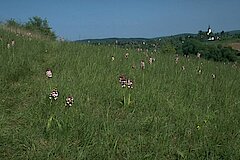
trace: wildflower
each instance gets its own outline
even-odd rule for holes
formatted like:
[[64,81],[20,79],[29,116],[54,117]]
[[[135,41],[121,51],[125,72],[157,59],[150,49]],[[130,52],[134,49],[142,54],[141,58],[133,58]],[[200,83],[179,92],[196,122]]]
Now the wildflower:
[[201,54],[199,53],[197,53],[197,58],[200,58],[201,56]]
[[237,68],[237,62],[234,62],[232,65],[233,68]]
[[129,89],[133,88],[132,84],[133,86],[133,81],[129,79],[128,78],[126,85],[127,83],[127,85]]
[[127,80],[125,76],[126,75],[120,75],[119,78],[119,82],[122,86],[122,88],[125,88],[127,84]]
[[142,51],[142,48],[138,48],[137,51],[140,52]]
[[200,69],[198,69],[198,74],[201,74],[202,72],[202,70]]
[[134,63],[132,66],[132,69],[136,69],[136,65]]
[[7,43],[7,49],[10,49],[10,43]]
[[145,68],[145,63],[143,59],[140,64],[141,69],[144,70]]
[[48,68],[46,71],[46,75],[48,78],[52,78],[52,70]]
[[176,53],[175,61],[176,65],[178,63],[179,59],[178,53],[177,55]]
[[126,60],[127,59],[129,55],[128,51],[125,55]]
[[175,60],[176,65],[177,64],[179,60],[179,57],[176,57]]
[[14,46],[15,45],[15,41],[13,39],[11,42],[11,46]]
[[202,73],[202,70],[200,66],[198,66],[197,69],[197,73],[200,74]]
[[29,32],[28,31],[27,36],[32,36],[31,32]]
[[57,100],[59,94],[58,93],[57,89],[55,89],[57,88],[53,89],[49,96],[49,99],[52,99]]
[[114,56],[111,57],[112,61],[116,60],[115,59]]
[[152,64],[153,62],[153,58],[151,56],[149,59],[149,64]]
[[184,55],[187,59],[189,62],[190,60],[190,55],[188,53]]
[[119,77],[119,82],[120,84],[122,80],[126,79],[125,75],[121,74]]
[[122,86],[122,88],[125,88],[126,86],[130,89],[133,88],[133,81],[129,79],[127,79],[125,75],[120,75],[119,78],[119,82]]
[[68,96],[66,99],[65,107],[71,107],[74,101],[73,97],[72,96]]
[[201,128],[198,124],[196,128],[199,130],[201,129],[199,128]]
[[182,66],[182,70],[185,70],[185,66]]
[[212,75],[213,80],[217,77],[215,76],[217,75],[213,74]]

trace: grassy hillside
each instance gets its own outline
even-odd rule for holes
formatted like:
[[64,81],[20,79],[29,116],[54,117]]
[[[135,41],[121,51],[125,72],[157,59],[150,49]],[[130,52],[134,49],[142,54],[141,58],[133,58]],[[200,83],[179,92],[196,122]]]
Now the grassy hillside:
[[[0,100],[0,155],[1,159],[238,159],[240,155],[240,128],[240,99],[240,72],[239,68],[230,64],[217,63],[195,58],[188,59],[180,57],[179,62],[175,64],[175,55],[171,53],[167,54],[139,52],[132,50],[128,50],[129,58],[125,59],[126,50],[110,46],[94,46],[74,43],[32,40],[5,32],[1,30],[0,34],[3,38],[0,42],[0,75],[1,81]],[[124,74],[134,81],[133,89],[122,88],[118,81],[119,74]],[[55,101],[47,98],[54,87],[59,90],[59,98]],[[64,106],[66,97],[70,95],[74,97],[74,105],[68,109]],[[48,79],[45,75],[46,68],[51,68],[53,72],[53,79]],[[147,63],[148,59],[147,55],[156,58],[155,62],[151,65]],[[140,70],[140,60],[146,61],[146,70]],[[16,44],[8,49],[6,44],[14,39]],[[196,71],[200,68],[202,70],[201,75]],[[111,62],[111,56],[115,56],[115,60]],[[136,69],[132,69],[132,64],[136,64]],[[217,75],[214,80],[212,74]],[[183,65],[186,70],[181,70]]]

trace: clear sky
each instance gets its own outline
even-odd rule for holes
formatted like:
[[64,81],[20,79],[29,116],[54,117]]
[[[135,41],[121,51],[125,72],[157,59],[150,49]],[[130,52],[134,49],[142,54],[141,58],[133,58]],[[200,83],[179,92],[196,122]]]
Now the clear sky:
[[200,30],[207,30],[208,25],[211,25],[213,32],[236,30],[240,29],[240,0],[0,0],[0,21],[4,21],[8,19],[13,18],[20,22],[26,22],[30,17],[39,16],[48,20],[50,25],[59,37],[61,36],[69,40],[73,40],[93,38],[122,37],[142,37],[149,38],[161,36],[172,35],[182,33],[196,33]]

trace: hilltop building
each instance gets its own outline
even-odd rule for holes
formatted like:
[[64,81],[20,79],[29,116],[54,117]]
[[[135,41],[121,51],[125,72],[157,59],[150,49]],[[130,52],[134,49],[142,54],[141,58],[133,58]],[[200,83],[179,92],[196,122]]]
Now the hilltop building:
[[215,36],[214,38],[212,30],[209,24],[208,28],[207,33],[206,33],[208,37],[208,41],[214,41],[215,40]]
[[209,25],[207,33],[208,37],[212,32],[212,30],[210,26],[210,25]]

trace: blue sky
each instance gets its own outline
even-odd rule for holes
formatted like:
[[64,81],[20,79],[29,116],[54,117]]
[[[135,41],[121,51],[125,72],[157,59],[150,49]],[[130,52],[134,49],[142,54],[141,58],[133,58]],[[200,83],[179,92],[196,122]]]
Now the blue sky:
[[214,32],[234,30],[240,29],[240,0],[38,0],[1,0],[0,11],[0,22],[12,18],[13,18],[20,22],[27,22],[29,17],[39,16],[48,20],[50,25],[59,37],[61,36],[69,40],[85,39],[90,38],[125,37],[143,37],[147,38],[185,33],[196,33],[200,30],[206,30],[210,24]]

